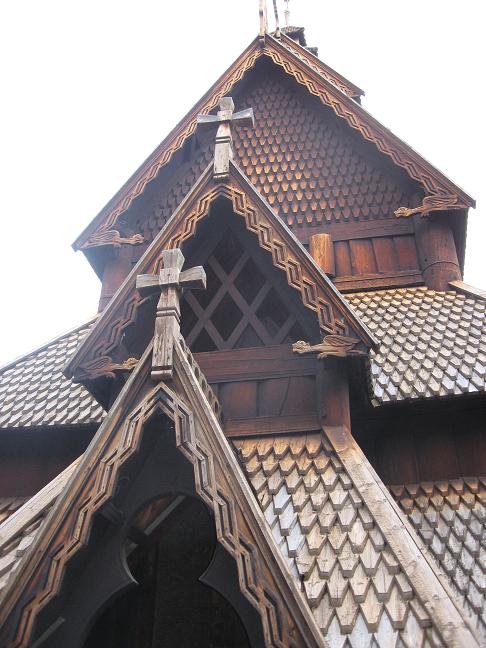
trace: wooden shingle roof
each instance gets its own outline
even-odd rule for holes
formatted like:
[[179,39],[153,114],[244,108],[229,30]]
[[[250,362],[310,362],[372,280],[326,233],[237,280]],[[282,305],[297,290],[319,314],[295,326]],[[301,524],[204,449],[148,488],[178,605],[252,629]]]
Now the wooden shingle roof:
[[67,360],[73,353],[92,325],[92,321],[64,334],[26,355],[12,362],[0,369],[0,429],[41,426],[76,425],[99,423],[104,413],[102,408],[83,386],[75,383],[63,376],[63,369]]
[[[378,349],[370,354],[371,399],[374,405],[486,392],[486,302],[482,297],[453,290],[438,293],[425,287],[416,287],[355,293],[343,296],[378,340]],[[104,410],[84,387],[65,377],[61,371],[91,327],[90,322],[54,340],[3,368],[0,372],[0,429],[52,425],[75,425],[100,423],[105,415]]]
[[370,352],[371,367],[372,401],[376,404],[478,393],[486,391],[486,302],[483,298],[454,291],[439,292],[423,287],[416,287],[358,293],[345,296],[358,315],[366,324],[379,342],[378,350]]
[[474,618],[476,629],[482,642],[486,645],[486,477],[392,486],[391,491],[419,535],[427,546],[431,554],[449,577],[456,595],[461,603]]

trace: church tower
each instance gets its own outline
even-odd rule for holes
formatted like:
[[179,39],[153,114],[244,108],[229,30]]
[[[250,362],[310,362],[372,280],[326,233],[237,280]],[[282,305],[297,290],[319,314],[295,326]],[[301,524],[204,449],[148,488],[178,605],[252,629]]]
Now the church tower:
[[[485,646],[486,348],[486,294],[462,282],[469,196],[362,108],[363,91],[325,64],[307,44],[304,28],[286,25],[269,34],[262,2],[259,34],[79,236],[73,246],[84,253],[103,283],[97,318],[0,371],[0,427],[11,448],[20,427],[33,437],[28,460],[23,446],[0,459],[9,476],[24,471],[23,490],[0,492],[6,519],[0,526],[0,645],[10,648],[71,648],[245,647],[414,648]],[[50,458],[43,467],[34,462],[40,429]],[[66,434],[75,439],[66,451]]]

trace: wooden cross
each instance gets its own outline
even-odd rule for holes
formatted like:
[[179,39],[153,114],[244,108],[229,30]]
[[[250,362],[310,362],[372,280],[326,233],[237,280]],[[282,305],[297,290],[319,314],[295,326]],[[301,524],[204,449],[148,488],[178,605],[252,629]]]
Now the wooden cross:
[[180,334],[180,297],[183,288],[194,289],[206,289],[206,275],[202,265],[181,272],[185,260],[182,252],[178,249],[162,251],[163,266],[158,275],[138,275],[136,283],[136,288],[142,296],[151,294],[160,290],[160,296],[157,307],[153,348],[151,377],[155,380],[162,380],[172,377],[173,367],[173,349],[174,341]]
[[234,103],[232,97],[223,97],[219,105],[220,109],[216,115],[207,115],[199,114],[197,117],[197,123],[207,127],[218,123],[215,146],[214,159],[214,178],[227,178],[229,171],[229,162],[233,157],[232,143],[231,124],[233,123],[237,126],[250,127],[254,128],[254,115],[252,107],[247,109],[234,113]]

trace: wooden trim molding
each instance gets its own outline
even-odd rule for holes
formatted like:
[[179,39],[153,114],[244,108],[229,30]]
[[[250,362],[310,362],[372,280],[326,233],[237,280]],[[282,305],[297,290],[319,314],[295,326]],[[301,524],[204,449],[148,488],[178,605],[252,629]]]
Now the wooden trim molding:
[[459,280],[454,280],[449,282],[449,287],[468,296],[476,298],[486,302],[486,290],[480,289],[463,282]]
[[377,146],[378,150],[390,157],[395,164],[405,169],[409,176],[423,185],[424,189],[434,195],[456,194],[466,206],[475,206],[475,201],[461,190],[430,164],[370,115],[353,99],[335,85],[336,80],[326,78],[321,66],[311,65],[302,52],[293,50],[267,33],[262,42],[258,37],[251,44],[185,117],[106,207],[84,231],[73,244],[74,249],[80,249],[94,236],[113,228],[119,216],[129,208],[135,198],[141,194],[148,183],[155,178],[160,168],[169,162],[173,155],[195,131],[198,113],[207,114],[217,105],[222,97],[230,93],[234,86],[256,62],[262,55],[267,56],[313,95],[319,98],[324,105],[328,106],[353,129],[358,130],[363,137]]
[[177,341],[174,350],[175,375],[174,390],[162,382],[150,389],[150,346],[124,388],[51,513],[47,522],[25,557],[5,597],[0,615],[0,643],[11,648],[27,648],[31,639],[37,614],[59,593],[68,561],[87,545],[94,515],[112,498],[120,469],[139,448],[145,423],[159,410],[174,422],[177,447],[193,465],[196,492],[213,511],[218,540],[236,561],[241,592],[260,614],[266,646],[282,648],[324,646],[324,641],[310,611],[292,578],[237,461],[180,345]]
[[304,306],[315,313],[322,333],[357,337],[363,349],[375,345],[375,341],[326,276],[284,223],[279,219],[233,162],[231,161],[229,179],[223,183],[212,180],[212,164],[208,166],[198,182],[137,264],[89,334],[82,343],[66,368],[66,374],[72,376],[79,365],[92,361],[99,356],[116,357],[115,350],[119,345],[123,331],[135,322],[142,299],[135,289],[136,277],[140,274],[157,274],[161,267],[163,250],[179,248],[196,233],[198,225],[209,213],[211,205],[219,198],[226,198],[231,202],[233,213],[243,218],[247,230],[256,235],[260,247],[270,253],[274,267],[285,273],[288,285],[299,293]]

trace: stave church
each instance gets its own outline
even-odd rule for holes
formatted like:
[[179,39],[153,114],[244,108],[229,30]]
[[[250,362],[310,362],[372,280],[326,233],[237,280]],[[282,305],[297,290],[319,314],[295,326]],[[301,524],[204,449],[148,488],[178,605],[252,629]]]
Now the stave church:
[[486,645],[486,291],[463,283],[467,214],[474,200],[361,107],[363,91],[324,63],[307,43],[304,29],[287,24],[270,33],[262,2],[258,35],[74,241],[102,282],[98,316],[0,369],[0,647],[5,648],[474,648]]

